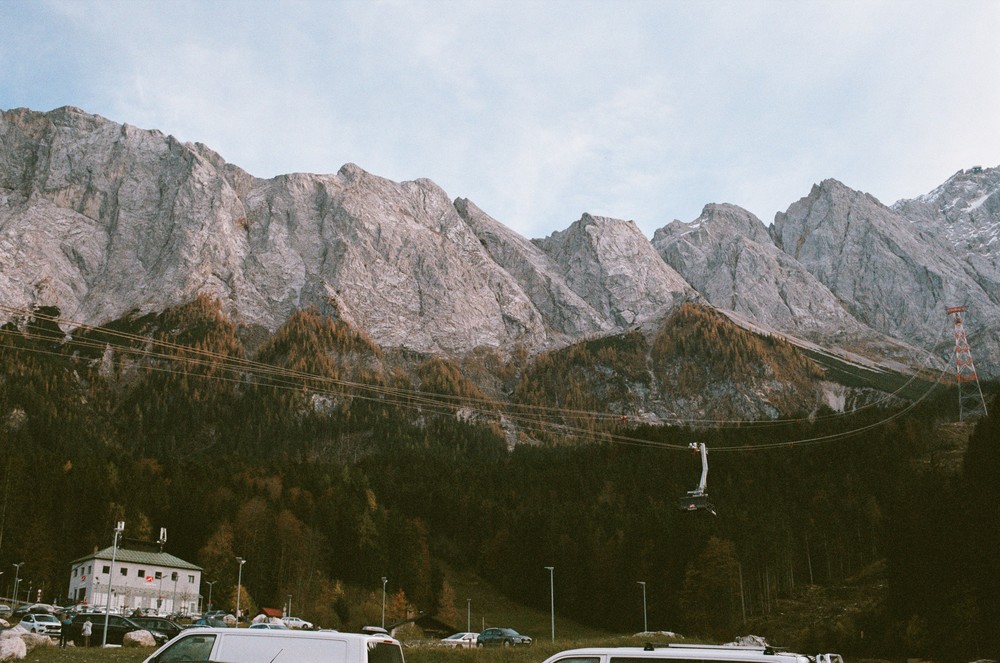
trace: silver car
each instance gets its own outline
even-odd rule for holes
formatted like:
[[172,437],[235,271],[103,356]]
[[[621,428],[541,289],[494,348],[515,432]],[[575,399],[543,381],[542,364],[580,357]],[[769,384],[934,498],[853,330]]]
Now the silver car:
[[58,636],[61,632],[61,622],[54,616],[50,614],[39,614],[29,613],[24,616],[20,622],[19,625],[30,632]]

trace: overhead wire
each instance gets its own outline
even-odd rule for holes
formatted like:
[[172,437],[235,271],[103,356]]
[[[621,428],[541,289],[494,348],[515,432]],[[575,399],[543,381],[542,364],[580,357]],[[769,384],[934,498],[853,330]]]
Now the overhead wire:
[[[110,346],[114,351],[172,363],[177,362],[233,373],[238,376],[198,375],[203,378],[296,391],[306,390],[321,395],[379,402],[391,401],[394,406],[448,414],[460,409],[490,417],[503,417],[523,431],[583,437],[616,444],[646,446],[675,450],[688,450],[688,445],[661,442],[621,434],[612,430],[596,430],[592,427],[570,425],[566,422],[575,419],[588,419],[595,423],[620,420],[621,414],[519,403],[502,403],[482,397],[441,394],[324,376],[169,341],[106,327],[89,325],[57,316],[0,305],[0,310],[21,319],[22,329],[32,329],[31,320],[38,320],[73,330],[60,340],[69,347],[104,352]],[[878,421],[847,431],[805,439],[749,445],[711,447],[713,452],[764,449],[817,444],[851,437],[885,424],[908,412],[928,396],[940,382],[946,368],[920,397],[905,408]],[[664,422],[676,425],[720,427],[725,424],[747,429],[763,425],[785,425],[834,417],[841,418],[875,406],[868,404],[848,411],[826,415],[769,421],[762,424],[756,420],[732,420],[681,418],[665,418]],[[146,364],[148,369],[181,375],[192,375],[191,371],[170,369]],[[880,401],[896,396],[918,379],[915,372],[903,385]],[[120,345],[89,337],[89,332],[124,341]],[[0,329],[0,336],[18,333],[9,329]],[[334,387],[346,390],[345,395],[332,391]],[[41,352],[64,357],[64,352]],[[561,424],[544,418],[563,418]],[[38,327],[47,333],[52,330]]]
[[[170,342],[162,339],[157,340],[104,327],[90,326],[68,319],[10,307],[0,306],[1,311],[23,316],[33,316],[60,326],[78,330],[88,330],[146,345],[150,343],[183,352],[182,358],[153,352],[147,349],[140,352],[145,356],[155,356],[165,359],[199,363],[190,356],[192,352],[209,358],[229,370],[246,370],[258,375],[281,375],[294,379],[325,383],[349,389],[380,391],[386,395],[420,399],[430,404],[427,392],[361,383],[312,374]],[[733,425],[741,427],[766,427],[841,417],[875,407],[897,396],[919,378],[914,372],[905,383],[879,400],[839,413],[773,420],[721,419],[666,417],[660,419],[665,423],[677,425],[708,425],[712,426]],[[556,406],[549,406],[512,402],[505,405],[509,412],[545,414],[569,417],[585,417],[595,420],[619,420],[622,414],[582,410]],[[434,394],[434,403],[449,402],[471,408],[476,408],[485,402],[494,410],[497,404],[480,398],[455,395]],[[116,346],[116,349],[139,352],[131,348]],[[76,343],[82,345],[87,344],[77,338]]]

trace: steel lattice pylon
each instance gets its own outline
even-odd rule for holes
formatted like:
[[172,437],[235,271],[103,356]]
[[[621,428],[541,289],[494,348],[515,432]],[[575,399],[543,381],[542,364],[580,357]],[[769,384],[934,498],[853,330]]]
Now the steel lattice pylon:
[[956,376],[959,392],[960,421],[982,417],[986,417],[987,411],[985,402],[974,365],[962,318],[962,314],[967,310],[967,306],[947,307],[946,312],[953,317],[954,325]]

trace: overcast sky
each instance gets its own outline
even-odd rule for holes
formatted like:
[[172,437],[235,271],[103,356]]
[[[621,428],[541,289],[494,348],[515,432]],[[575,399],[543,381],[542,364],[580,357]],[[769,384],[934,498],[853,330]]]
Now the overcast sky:
[[768,224],[815,183],[832,177],[890,203],[928,192],[962,167],[1000,165],[1000,0],[712,1],[456,0],[278,2],[0,1],[0,108],[50,109],[69,104],[114,120],[203,143],[259,178],[290,172],[334,173],[347,161],[394,181],[430,177],[452,197],[467,197],[492,216],[527,237],[541,237],[571,225],[583,212],[634,220],[648,236],[673,219],[694,220],[707,202],[729,202],[745,207]]

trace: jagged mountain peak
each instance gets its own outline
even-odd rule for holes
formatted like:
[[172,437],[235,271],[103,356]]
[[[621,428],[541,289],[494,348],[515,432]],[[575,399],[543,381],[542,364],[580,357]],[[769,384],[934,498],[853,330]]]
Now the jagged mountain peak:
[[554,232],[548,238],[531,240],[560,267],[563,276],[571,288],[599,312],[615,321],[616,325],[627,326],[661,318],[681,302],[699,297],[681,276],[661,259],[652,245],[633,221],[584,214],[566,230]]
[[[848,234],[867,233],[875,229],[880,233],[908,235],[908,231],[902,228],[906,223],[873,195],[852,189],[838,180],[830,178],[812,186],[809,194],[790,205],[787,211],[777,213],[769,232],[776,245],[797,259],[811,259],[802,252],[811,250],[834,256],[843,251],[845,238]],[[851,214],[840,213],[850,208]]]
[[915,217],[904,207],[888,208],[870,195],[852,191],[841,184],[813,187],[810,195],[792,204],[786,212],[777,214],[772,230],[776,244],[825,285],[860,322],[887,336],[904,340],[945,357],[952,347],[944,314],[945,307],[966,304],[977,310],[976,330],[980,335],[979,345],[986,356],[997,358],[1000,345],[1000,313],[996,294],[1000,288],[1000,275],[993,265],[969,261],[966,256],[947,250],[940,231],[927,222],[915,222]]
[[775,246],[765,225],[753,214],[737,206],[728,204],[711,204],[705,206],[700,216],[690,223],[675,221],[654,232],[653,243],[661,258],[679,272],[710,304],[769,329],[780,330],[817,341],[834,337],[829,331],[836,329],[842,340],[862,336],[865,330],[844,308],[834,295],[817,279],[792,258]]
[[[917,197],[913,201],[923,203],[931,203],[945,210],[952,210],[957,208],[958,213],[967,212],[972,208],[978,208],[984,201],[984,196],[988,196],[1000,190],[1000,166],[994,167],[973,166],[956,172],[943,183],[928,193]],[[911,201],[903,200],[893,205],[894,209]],[[970,203],[963,206],[959,203]]]
[[475,234],[492,259],[516,279],[525,293],[545,319],[553,343],[559,345],[584,337],[613,330],[614,323],[597,311],[570,287],[557,264],[535,244],[493,218],[468,199],[459,198],[454,201],[455,208]]
[[1000,271],[1000,166],[991,168],[976,166],[956,172],[945,182],[930,192],[914,199],[897,201],[893,206],[894,210],[922,229],[939,234],[942,240],[973,262],[977,270]]
[[[0,118],[0,263],[0,294],[14,307],[53,306],[70,319],[92,325],[115,319],[129,311],[156,312],[205,294],[219,300],[227,314],[241,323],[275,329],[293,312],[312,306],[349,321],[382,345],[455,355],[480,347],[509,349],[519,344],[531,349],[566,343],[579,336],[606,332],[621,324],[574,293],[550,257],[470,204],[457,204],[430,178],[396,183],[348,162],[332,175],[293,173],[264,180],[251,176],[203,145],[177,142],[173,137],[116,123],[69,107],[50,112],[6,111]],[[631,241],[642,235],[631,223]]]
[[699,217],[689,223],[676,220],[654,232],[653,241],[654,248],[666,238],[688,233],[701,233],[721,239],[734,236],[757,242],[772,243],[767,228],[759,218],[744,208],[729,203],[711,203],[705,205]]
[[962,170],[928,195],[890,207],[833,179],[822,180],[767,228],[758,218],[735,205],[709,203],[695,221],[670,223],[648,240],[633,221],[587,213],[564,229],[537,241],[521,237],[465,198],[453,198],[430,179],[394,182],[347,162],[334,174],[295,173],[264,179],[253,177],[204,145],[114,122],[70,106],[43,113],[20,109],[0,112],[0,295],[13,307],[51,306],[80,323],[100,324],[131,311],[156,312],[207,294],[236,322],[274,330],[296,311],[311,307],[350,322],[381,346],[457,355],[479,348],[539,350],[660,320],[684,301],[705,301],[774,331],[860,347],[887,334],[948,354],[937,323],[942,306],[967,303],[986,338],[982,368],[1000,362],[1000,278],[997,266],[1000,220],[999,168]]

